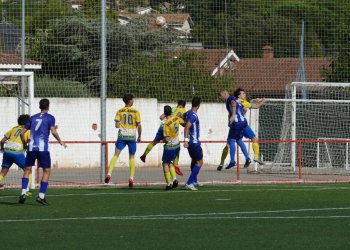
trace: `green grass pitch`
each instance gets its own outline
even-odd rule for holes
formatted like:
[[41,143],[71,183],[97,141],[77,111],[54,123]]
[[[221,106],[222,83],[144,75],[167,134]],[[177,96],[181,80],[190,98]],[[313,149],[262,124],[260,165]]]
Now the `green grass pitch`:
[[181,188],[167,192],[161,186],[147,187],[136,187],[131,190],[125,187],[107,188],[49,188],[47,196],[50,206],[41,206],[35,202],[34,197],[28,198],[24,205],[18,204],[19,190],[5,190],[0,192],[0,249],[319,249],[350,249],[350,184],[295,184],[293,185],[256,185],[204,186],[198,191],[188,191]]

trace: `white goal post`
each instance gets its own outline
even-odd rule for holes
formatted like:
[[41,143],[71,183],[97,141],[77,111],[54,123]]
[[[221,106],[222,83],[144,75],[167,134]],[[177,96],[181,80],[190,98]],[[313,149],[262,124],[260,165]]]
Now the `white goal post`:
[[[18,114],[16,115],[27,114],[32,115],[34,111],[33,107],[34,101],[34,72],[22,72],[0,71],[0,88],[2,87],[9,91],[14,91],[13,95],[17,97],[18,103]],[[31,188],[35,188],[36,170],[36,166],[34,166],[32,170],[32,181]],[[15,86],[19,84],[19,86]],[[9,128],[4,128],[7,129]]]
[[[273,163],[278,162],[277,166],[290,166],[292,171],[296,171],[298,151],[297,153],[295,140],[317,140],[320,138],[345,138],[342,140],[349,140],[349,122],[344,118],[348,115],[350,108],[350,83],[307,82],[293,82],[287,86],[285,99],[268,99],[268,102],[275,106],[284,106],[284,110],[280,140],[290,140],[290,143],[280,143],[283,149],[278,149]],[[316,168],[317,156],[317,142],[312,145],[308,145],[310,151],[312,146],[312,156],[309,156],[309,166]],[[306,99],[304,99],[303,90],[308,94]]]
[[[33,112],[34,89],[34,72],[15,72],[3,71],[1,72],[0,73],[0,84],[2,85],[17,84],[19,83],[16,81],[6,81],[6,79],[11,78],[19,78],[23,77],[27,78],[27,84],[23,84],[25,91],[21,93],[17,93],[17,96],[20,100],[23,103],[28,107],[28,111],[27,113],[31,115]],[[25,113],[25,110],[22,110],[22,113]],[[22,94],[25,93],[27,94]]]

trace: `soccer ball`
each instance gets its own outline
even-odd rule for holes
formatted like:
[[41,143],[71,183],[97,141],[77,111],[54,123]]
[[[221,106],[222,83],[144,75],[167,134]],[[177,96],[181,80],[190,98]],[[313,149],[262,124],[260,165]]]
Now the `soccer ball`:
[[161,26],[165,25],[166,21],[166,19],[162,16],[158,16],[156,19],[156,24],[160,26]]

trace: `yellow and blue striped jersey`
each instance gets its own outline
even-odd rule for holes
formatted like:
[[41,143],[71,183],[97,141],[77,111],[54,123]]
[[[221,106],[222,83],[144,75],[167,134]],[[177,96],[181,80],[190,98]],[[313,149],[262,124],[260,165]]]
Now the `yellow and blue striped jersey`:
[[115,117],[115,122],[121,123],[120,124],[119,132],[118,134],[118,138],[131,140],[136,138],[136,130],[139,124],[141,123],[140,112],[132,107],[125,107],[118,110]]
[[169,138],[170,139],[166,142],[165,147],[172,147],[179,146],[180,144],[178,134],[179,136],[179,128],[184,122],[184,121],[181,117],[175,116],[173,116],[168,119],[168,120],[164,122],[163,127],[163,134],[165,138]]
[[[11,130],[7,131],[5,135],[4,136],[7,140],[5,144],[4,145],[4,150],[7,151],[23,152],[24,150],[22,141],[20,137],[20,134],[23,128],[23,126],[15,126],[17,127],[13,127]],[[27,130],[24,135],[25,140],[27,143],[30,137],[30,132],[31,131]]]
[[184,115],[186,112],[185,108],[181,107],[173,107],[172,110],[172,116],[177,116],[183,118],[184,118]]

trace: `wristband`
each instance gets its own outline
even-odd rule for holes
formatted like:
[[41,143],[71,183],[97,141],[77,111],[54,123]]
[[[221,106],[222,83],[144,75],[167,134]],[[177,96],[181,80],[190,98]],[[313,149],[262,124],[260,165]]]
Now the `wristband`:
[[185,140],[184,138],[185,142],[189,142],[189,138],[185,138]]

